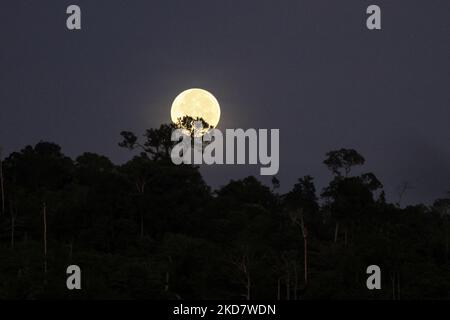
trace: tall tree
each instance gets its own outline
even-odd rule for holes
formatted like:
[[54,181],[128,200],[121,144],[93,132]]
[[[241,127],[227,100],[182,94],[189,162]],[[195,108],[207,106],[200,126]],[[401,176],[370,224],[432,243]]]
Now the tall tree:
[[[155,171],[159,169],[156,163],[148,158],[146,155],[141,155],[135,157],[130,161],[123,165],[121,169],[135,187],[136,201],[137,209],[139,217],[140,233],[141,240],[144,236],[144,217],[146,209],[145,206],[146,201],[145,197],[147,186],[151,186],[151,182],[155,175]],[[147,198],[150,202],[152,199]]]
[[303,211],[302,209],[297,210],[299,211],[291,212],[290,215],[292,223],[300,229],[303,240],[303,245],[304,245],[303,249],[304,255],[304,286],[305,290],[308,284],[308,231],[306,227],[305,222]]
[[337,176],[344,176],[342,175],[348,176],[354,166],[361,165],[365,164],[365,160],[363,156],[359,154],[356,150],[352,149],[347,149],[343,148],[335,151],[331,151],[326,154],[326,158],[323,163]]
[[[324,163],[332,173],[336,176],[334,186],[336,186],[343,175],[342,172],[347,177],[350,172],[352,167],[358,165],[364,164],[365,160],[358,152],[353,149],[349,149],[341,148],[341,149],[333,151],[328,152],[324,161]],[[335,219],[335,225],[334,242],[336,243],[338,238],[339,230],[339,219]],[[326,196],[330,195],[330,190],[333,184],[333,181],[327,191],[322,194]]]
[[[298,226],[303,242],[303,255],[304,277],[304,286],[303,291],[307,289],[308,281],[308,229],[307,225],[311,226],[317,233],[321,220],[319,214],[319,206],[317,200],[316,191],[312,176],[306,176],[299,179],[290,192],[285,195],[285,203],[288,208],[289,216],[293,225],[297,228]],[[294,293],[297,297],[297,287]]]
[[362,214],[369,204],[373,203],[373,192],[383,186],[381,184],[374,174],[370,173],[362,174],[361,176],[349,177],[350,172],[354,166],[365,164],[365,158],[356,151],[352,149],[340,149],[340,150],[328,152],[324,163],[332,172],[335,176],[328,186],[321,195],[329,201],[326,207],[330,210],[335,221],[334,243],[337,242],[339,234],[340,224],[345,222],[344,235],[344,242],[347,246],[348,236],[348,229],[353,219]]
[[146,154],[153,160],[170,160],[170,154],[171,150],[176,143],[171,140],[173,130],[177,127],[173,124],[163,124],[157,129],[147,129],[144,135],[145,139],[146,140],[142,143],[139,142],[137,137],[134,133],[127,131],[120,132],[123,139],[119,144],[119,146],[132,150],[136,149],[140,150]]

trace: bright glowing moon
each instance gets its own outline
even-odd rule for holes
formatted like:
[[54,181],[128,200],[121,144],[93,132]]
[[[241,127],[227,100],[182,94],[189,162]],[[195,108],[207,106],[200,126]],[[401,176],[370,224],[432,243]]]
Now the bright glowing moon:
[[183,92],[176,97],[172,105],[171,112],[171,119],[176,124],[178,119],[187,116],[194,118],[201,118],[214,128],[218,125],[221,113],[220,106],[216,98],[208,91],[201,89],[193,88],[195,89],[190,89]]

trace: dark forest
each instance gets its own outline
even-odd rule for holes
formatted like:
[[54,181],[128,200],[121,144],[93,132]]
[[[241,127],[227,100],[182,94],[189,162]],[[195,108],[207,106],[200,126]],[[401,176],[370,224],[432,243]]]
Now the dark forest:
[[[168,157],[172,146],[170,139],[171,126],[163,125],[145,132],[143,143],[132,132],[122,132],[123,141],[118,145],[140,152],[129,153],[131,160],[122,165],[115,165],[107,157],[87,152],[73,160],[63,154],[60,146],[45,141],[2,158],[1,167],[2,198],[0,224],[0,299],[260,299],[289,300],[312,299],[388,299],[392,300],[450,298],[449,247],[450,199],[437,199],[432,206],[419,205],[403,207],[398,203],[386,203],[382,184],[372,172],[355,175],[353,168],[364,171],[365,158],[353,149],[334,150],[324,155],[323,170],[331,170],[333,178],[324,190],[316,190],[313,176],[300,177],[291,191],[279,194],[280,181],[274,177],[270,188],[251,176],[228,184],[214,191],[203,180],[198,167],[187,165],[175,166]],[[66,267],[72,264],[79,265],[82,271],[82,291],[69,291],[66,287]],[[366,267],[373,264],[379,265],[382,271],[382,290],[369,291],[366,287]]]

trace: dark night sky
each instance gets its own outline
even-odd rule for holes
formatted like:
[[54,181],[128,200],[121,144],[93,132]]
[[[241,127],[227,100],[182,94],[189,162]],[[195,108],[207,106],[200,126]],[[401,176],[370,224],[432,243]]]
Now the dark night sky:
[[[206,0],[150,1],[14,0],[0,2],[0,142],[8,153],[41,140],[53,141],[61,145],[68,156],[75,157],[85,151],[105,154],[118,164],[126,161],[131,155],[117,146],[120,130],[130,130],[140,134],[146,129],[170,121],[170,106],[174,97],[185,88],[200,87],[209,90],[218,98],[222,108],[221,128],[281,128],[281,162],[279,178],[286,192],[301,175],[310,174],[315,177],[320,189],[331,179],[322,163],[326,151],[342,147],[355,148],[367,159],[365,170],[372,170],[385,185],[389,200],[397,201],[398,186],[406,180],[415,187],[407,193],[407,203],[430,202],[450,189],[450,60],[450,0],[360,1],[311,0],[281,1]],[[259,167],[216,166],[203,169],[206,181],[214,187],[225,184],[230,179],[258,173]],[[82,31],[72,33],[66,29],[66,7],[77,3],[82,9]],[[365,28],[366,7],[377,3],[382,9],[382,31],[370,31]]]

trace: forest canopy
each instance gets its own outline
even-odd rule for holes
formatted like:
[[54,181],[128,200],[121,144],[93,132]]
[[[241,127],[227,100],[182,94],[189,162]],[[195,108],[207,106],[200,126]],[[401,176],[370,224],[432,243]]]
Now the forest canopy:
[[[450,218],[450,199],[439,199],[431,206],[420,205],[403,208],[396,204],[386,202],[382,183],[373,172],[364,172],[364,157],[353,149],[341,149],[328,152],[324,158],[324,170],[330,170],[334,177],[323,190],[317,190],[312,176],[302,176],[288,193],[279,194],[280,181],[274,177],[272,186],[265,186],[253,176],[230,182],[217,190],[212,190],[204,181],[197,167],[189,165],[173,166],[169,155],[173,144],[170,140],[171,125],[163,125],[159,128],[147,130],[142,143],[133,132],[122,132],[120,146],[141,152],[123,165],[117,165],[104,156],[87,152],[74,159],[65,156],[58,144],[42,142],[12,153],[1,161],[2,199],[0,221],[0,299],[92,298],[100,299],[406,299],[450,298],[449,248]],[[83,272],[83,290],[70,292],[66,287],[66,267],[72,264],[79,265]],[[373,264],[379,265],[383,273],[381,290],[369,291],[366,287],[366,267]],[[356,175],[352,170],[357,165],[364,173]]]

